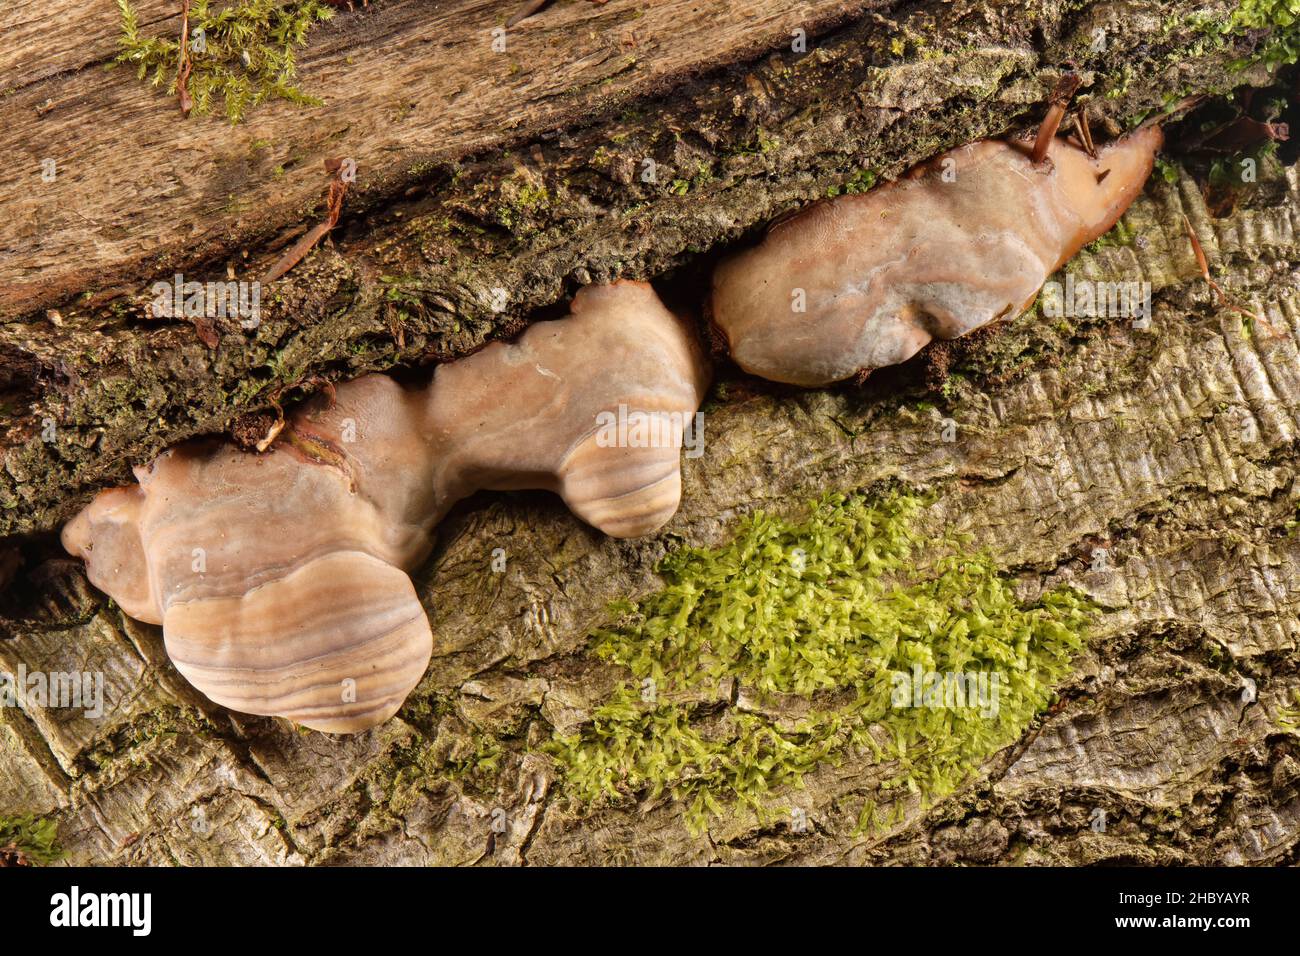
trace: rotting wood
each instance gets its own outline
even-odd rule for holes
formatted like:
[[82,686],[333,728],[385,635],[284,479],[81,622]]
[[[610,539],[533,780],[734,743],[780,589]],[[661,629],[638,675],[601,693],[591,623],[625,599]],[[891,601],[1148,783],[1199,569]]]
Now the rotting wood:
[[[618,543],[589,531],[543,494],[478,499],[442,524],[439,554],[419,578],[438,644],[431,670],[397,721],[354,739],[302,734],[274,721],[244,718],[204,703],[167,664],[157,629],[131,622],[87,588],[78,567],[63,561],[29,587],[29,615],[0,647],[0,667],[101,667],[109,677],[109,713],[101,722],[54,710],[0,713],[9,758],[0,771],[0,810],[55,812],[70,860],[89,862],[407,863],[990,862],[1288,863],[1300,844],[1300,740],[1281,720],[1300,688],[1294,657],[1300,635],[1297,446],[1300,424],[1300,293],[1274,279],[1300,268],[1300,182],[1291,171],[1282,201],[1210,220],[1193,183],[1154,184],[1126,219],[1137,241],[1081,254],[1070,269],[1093,279],[1140,276],[1154,285],[1157,306],[1149,330],[1106,319],[1057,330],[1039,318],[1015,322],[969,357],[970,376],[942,400],[905,374],[877,388],[786,393],[729,376],[707,410],[707,455],[686,463],[684,508],[662,537]],[[811,825],[802,833],[736,812],[693,837],[669,801],[587,812],[570,804],[539,742],[582,723],[617,676],[582,651],[583,633],[602,620],[606,601],[654,586],[651,565],[672,539],[707,545],[724,540],[739,513],[759,506],[790,514],[823,489],[866,486],[889,478],[936,491],[935,526],[970,531],[1020,578],[1027,595],[1062,581],[1083,589],[1104,608],[1093,647],[1061,690],[1062,704],[979,772],[968,788],[928,811],[905,804],[902,821],[877,834],[854,834],[859,813],[885,773],[867,755],[815,771],[802,790],[773,794],[775,812],[801,807]],[[1181,224],[1186,213],[1240,296],[1285,334],[1255,337],[1204,286]],[[499,772],[460,778],[445,769],[489,740],[500,742]],[[487,573],[494,547],[510,554],[507,574]],[[1019,367],[1005,382],[985,384],[980,371]],[[498,809],[510,823],[486,851]],[[940,439],[945,416],[957,423],[957,442]]]

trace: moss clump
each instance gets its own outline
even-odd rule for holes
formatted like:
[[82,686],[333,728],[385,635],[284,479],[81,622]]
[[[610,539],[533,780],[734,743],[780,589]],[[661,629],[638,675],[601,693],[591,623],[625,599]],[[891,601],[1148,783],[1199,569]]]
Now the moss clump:
[[[967,552],[965,541],[929,538],[913,530],[924,499],[897,491],[876,497],[831,495],[813,504],[808,519],[794,524],[759,512],[745,521],[732,543],[715,550],[688,548],[669,554],[658,567],[668,585],[638,605],[618,604],[616,624],[593,635],[593,653],[628,668],[630,675],[579,734],[555,738],[547,747],[563,767],[568,790],[587,804],[667,793],[687,804],[687,823],[696,831],[728,802],[740,800],[761,813],[773,790],[799,783],[818,764],[867,751],[889,768],[884,790],[904,788],[928,801],[950,793],[986,758],[1016,739],[1053,697],[1053,685],[1067,675],[1095,608],[1074,590],[1055,589],[1033,604],[1022,604],[987,554]],[[898,699],[899,676],[919,673],[930,675],[998,674],[994,707],[918,706]],[[720,704],[715,689],[729,678],[759,703],[744,710]]]
[[1259,61],[1269,66],[1293,64],[1300,60],[1300,0],[1241,0],[1232,15],[1221,28],[1222,34],[1239,35],[1255,32],[1267,31],[1262,45],[1252,58],[1235,66],[1242,68]]
[[6,858],[16,858],[16,862],[46,864],[56,861],[63,855],[57,844],[57,827],[53,818],[41,818],[30,814],[13,817],[0,817],[0,866]]
[[829,186],[826,196],[830,199],[842,194],[854,195],[867,192],[873,188],[877,180],[877,175],[873,169],[859,169],[841,186]]
[[1104,248],[1113,247],[1121,247],[1132,246],[1137,234],[1131,225],[1120,219],[1111,230],[1086,245],[1084,250],[1094,255]]
[[502,183],[500,190],[501,201],[495,212],[495,219],[508,229],[514,230],[522,226],[529,218],[545,211],[551,206],[553,199],[551,194],[542,182],[529,178],[527,174],[517,173]]
[[[321,101],[303,92],[293,83],[296,69],[293,50],[305,44],[309,29],[334,15],[331,7],[319,0],[300,0],[283,4],[270,0],[243,0],[217,5],[208,0],[194,0],[190,12],[190,56],[193,68],[187,84],[197,113],[207,114],[219,98],[231,123],[239,123],[248,109],[274,97],[303,105],[319,105]],[[139,78],[159,87],[168,82],[167,93],[176,94],[180,54],[180,38],[144,37],[140,32],[137,14],[128,0],[117,0],[122,19],[121,50],[113,64],[135,64]]]

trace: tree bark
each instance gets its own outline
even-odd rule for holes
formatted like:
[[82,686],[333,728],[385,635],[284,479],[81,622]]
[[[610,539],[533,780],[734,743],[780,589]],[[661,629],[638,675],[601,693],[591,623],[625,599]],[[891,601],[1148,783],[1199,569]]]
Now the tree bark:
[[[636,542],[605,540],[543,494],[477,496],[441,524],[436,555],[415,577],[437,638],[432,667],[398,718],[370,733],[339,739],[217,709],[170,668],[157,629],[127,619],[54,550],[47,534],[97,490],[178,439],[222,430],[316,375],[342,377],[457,356],[542,316],[585,281],[655,277],[669,296],[697,306],[715,255],[777,215],[869,171],[888,177],[950,146],[1033,125],[1066,60],[1081,74],[1096,120],[1122,126],[1171,97],[1265,79],[1229,70],[1252,41],[1205,42],[1186,3],[656,3],[557,3],[508,31],[507,54],[491,52],[491,30],[515,11],[499,4],[397,0],[340,16],[311,35],[299,78],[326,106],[264,105],[238,127],[180,112],[125,71],[97,69],[114,52],[115,10],[21,3],[1,15],[0,147],[15,155],[0,221],[0,352],[6,421],[0,523],[21,563],[0,609],[0,670],[103,670],[109,711],[98,721],[59,708],[0,709],[0,814],[56,814],[69,861],[103,863],[951,863],[1295,863],[1300,834],[1298,738],[1280,719],[1300,688],[1295,662],[1300,590],[1296,427],[1300,403],[1296,173],[1275,171],[1229,218],[1212,219],[1191,176],[1153,182],[1125,219],[1136,241],[1083,252],[1069,267],[1079,276],[1152,282],[1157,309],[1148,331],[1118,320],[1018,318],[947,356],[961,372],[939,389],[920,361],[853,387],[804,392],[768,387],[723,366],[707,407],[706,455],[685,462],[683,509],[662,534]],[[655,589],[654,562],[675,544],[719,545],[753,508],[795,515],[815,495],[890,480],[933,490],[935,527],[971,532],[1031,592],[1069,582],[1103,606],[1096,634],[1052,710],[936,807],[910,803],[883,833],[857,834],[858,813],[888,772],[865,756],[821,768],[771,806],[806,810],[806,832],[733,808],[696,836],[669,799],[590,810],[574,803],[541,742],[583,725],[619,675],[585,650],[610,601]],[[223,327],[213,349],[187,324],[146,322],[140,296],[155,279],[253,276],[323,214],[326,156],[352,155],[361,170],[333,239],[290,273],[257,330]],[[1249,329],[1202,281],[1181,217],[1186,213],[1227,292],[1262,320]],[[161,34],[179,28],[177,12],[159,1],[140,19]],[[64,172],[42,193],[34,151],[54,155]],[[486,744],[501,752],[495,771],[459,773]],[[487,573],[493,548],[508,553],[505,575]],[[794,30],[807,31],[807,53],[791,51]],[[39,35],[46,59],[23,57]]]

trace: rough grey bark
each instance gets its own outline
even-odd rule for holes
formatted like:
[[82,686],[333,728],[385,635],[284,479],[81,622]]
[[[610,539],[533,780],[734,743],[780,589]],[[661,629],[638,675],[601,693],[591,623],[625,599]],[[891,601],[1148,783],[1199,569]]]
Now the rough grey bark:
[[[438,642],[430,672],[398,718],[368,734],[338,739],[216,709],[192,690],[167,663],[158,629],[131,622],[87,584],[78,566],[27,542],[4,608],[0,669],[103,670],[110,709],[100,721],[58,708],[0,709],[0,814],[54,813],[71,863],[761,863],[1295,862],[1300,836],[1298,737],[1279,721],[1300,688],[1295,659],[1300,603],[1300,538],[1293,531],[1300,381],[1300,181],[1289,171],[1224,220],[1209,219],[1195,182],[1153,183],[1126,219],[1137,240],[1084,253],[1069,266],[1077,276],[1152,281],[1158,307],[1149,331],[1118,321],[1018,319],[962,352],[960,376],[937,392],[918,367],[876,377],[864,387],[802,392],[765,387],[725,371],[706,408],[706,455],[686,462],[684,507],[661,536],[629,543],[602,538],[545,495],[480,496],[443,522],[437,554],[416,578]],[[579,728],[619,676],[583,650],[608,601],[654,588],[653,564],[671,543],[717,544],[755,507],[793,514],[820,491],[865,487],[889,478],[935,491],[930,521],[974,534],[1031,594],[1061,581],[1076,585],[1104,607],[1095,637],[1061,692],[1062,704],[976,773],[964,790],[926,811],[913,804],[885,833],[854,835],[859,810],[889,772],[863,756],[815,772],[802,790],[774,794],[772,808],[805,807],[812,827],[804,834],[737,809],[694,837],[668,799],[590,811],[571,801],[541,744],[556,730]],[[790,69],[845,68],[852,106],[806,102],[752,91],[731,136],[779,128],[780,147],[747,153],[695,195],[647,199],[635,221],[686,223],[644,239],[602,223],[635,203],[607,184],[604,212],[512,245],[494,235],[464,261],[480,275],[529,274],[520,306],[553,301],[572,272],[653,274],[689,262],[795,199],[818,194],[862,165],[888,170],[999,127],[1042,96],[1041,68],[1117,6],[948,8],[921,4],[893,12],[925,41],[899,63],[873,63],[875,21],[856,24],[804,67],[760,60],[644,106],[643,124],[712,94],[719,104]],[[98,454],[79,455],[11,443],[6,467],[30,467],[9,512],[11,529],[48,529],[84,489],[119,475],[121,461],[256,406],[263,392],[233,386],[279,348],[289,377],[324,368],[378,327],[377,294],[357,264],[391,237],[403,249],[411,233],[382,219],[380,199],[335,249],[322,251],[293,281],[298,316],[269,323],[265,341],[211,355],[182,328],[151,330],[80,313],[43,347],[64,364],[105,341],[75,380],[89,397],[45,396],[71,434],[104,428]],[[1129,34],[1097,68],[1099,82],[1117,82],[1128,63],[1130,92],[1097,104],[1136,109],[1185,84],[1211,85],[1224,51],[1195,55],[1166,41],[1161,9],[1124,5]],[[473,319],[455,304],[423,313],[405,351],[385,342],[347,368],[388,366],[431,350],[439,336],[467,347],[510,319]],[[1181,221],[1186,212],[1230,293],[1264,320],[1249,330],[1201,282]],[[26,350],[37,340],[31,316],[5,329],[8,347]],[[466,770],[485,741],[503,750],[497,772]],[[558,177],[570,139],[560,135],[537,168]],[[488,572],[492,549],[507,550],[507,574]],[[591,148],[598,126],[565,135]],[[956,420],[958,441],[941,441],[943,418]],[[1106,570],[1090,569],[1097,545],[1111,554]],[[120,383],[129,368],[150,400]],[[505,159],[477,167],[493,183]]]

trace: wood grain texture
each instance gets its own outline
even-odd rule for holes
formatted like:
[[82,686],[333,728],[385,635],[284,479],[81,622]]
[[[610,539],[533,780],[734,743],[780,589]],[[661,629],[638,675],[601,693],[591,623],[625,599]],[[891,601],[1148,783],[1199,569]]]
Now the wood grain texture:
[[[53,813],[73,863],[729,863],[1295,863],[1300,843],[1300,748],[1277,720],[1297,692],[1296,434],[1300,434],[1300,309],[1291,280],[1300,267],[1300,186],[1292,173],[1226,221],[1208,217],[1193,181],[1153,185],[1128,218],[1141,243],[1084,253],[1071,267],[1095,279],[1147,278],[1156,286],[1156,320],[1146,333],[1115,323],[1013,325],[987,347],[973,372],[942,394],[902,370],[889,392],[840,390],[791,395],[726,376],[708,402],[709,447],[683,471],[684,508],[660,536],[640,543],[603,540],[547,496],[483,496],[448,515],[433,563],[414,576],[443,644],[405,710],[382,729],[344,739],[299,733],[268,719],[235,717],[201,698],[168,662],[160,629],[130,621],[91,588],[76,564],[31,548],[0,608],[0,669],[102,670],[108,707],[100,720],[55,707],[0,708],[0,813]],[[53,528],[91,494],[182,437],[221,430],[282,386],[321,371],[345,375],[462,354],[516,328],[529,309],[560,301],[575,280],[684,273],[769,219],[873,168],[886,177],[949,148],[1032,123],[1063,59],[1081,56],[1098,112],[1128,118],[1186,89],[1219,85],[1245,42],[1209,49],[1185,18],[1226,4],[922,2],[830,32],[801,59],[781,47],[696,78],[587,127],[575,121],[510,151],[479,155],[420,180],[421,193],[352,208],[332,240],[302,263],[282,289],[288,314],[208,351],[184,324],[151,325],[93,304],[60,304],[60,324],[37,313],[0,327],[0,353],[21,401],[5,430],[0,525],[5,531]],[[817,772],[802,791],[775,795],[775,812],[804,808],[811,826],[802,834],[737,814],[692,837],[672,803],[643,801],[590,814],[571,804],[543,742],[587,726],[619,675],[586,651],[585,634],[603,621],[607,602],[657,587],[652,567],[671,544],[719,544],[751,508],[795,515],[811,495],[886,479],[917,483],[940,496],[935,521],[971,531],[1030,588],[1078,583],[1106,607],[1098,644],[1059,688],[1064,704],[980,770],[970,787],[927,811],[912,805],[886,834],[855,834],[856,816],[888,771],[857,758]],[[1282,335],[1254,337],[1206,290],[1180,227],[1188,213],[1219,279]],[[378,276],[416,273],[415,297],[401,321]],[[551,205],[500,211],[522,182],[548,187]],[[642,156],[658,156],[674,176],[651,190],[635,177]],[[511,308],[487,318],[473,304],[491,286],[510,289]],[[1110,568],[1093,572],[1085,557],[1102,537],[1112,542]],[[1086,53],[1093,29],[1111,27],[1106,53]],[[959,423],[957,443],[937,439],[945,415]],[[492,549],[507,551],[507,573],[490,572]],[[45,416],[60,426],[56,443],[38,437]],[[686,196],[671,191],[679,168],[689,175]],[[722,695],[711,704],[725,717],[739,705]],[[1089,826],[1096,809],[1109,814],[1105,834]],[[280,234],[249,255],[274,257]],[[1247,678],[1258,684],[1258,701],[1242,703]],[[467,232],[432,228],[446,215]]]
[[[316,27],[298,68],[300,84],[327,101],[320,109],[270,103],[233,129],[218,115],[183,120],[171,100],[136,80],[130,68],[101,69],[114,55],[119,16],[113,3],[59,2],[9,6],[0,25],[0,69],[7,85],[0,103],[0,149],[12,158],[0,180],[0,190],[11,194],[0,227],[0,316],[43,305],[104,283],[224,256],[295,221],[320,199],[319,161],[334,154],[354,158],[375,190],[418,163],[444,163],[536,134],[575,116],[600,117],[634,96],[771,46],[796,27],[811,28],[865,8],[867,3],[761,0],[757,3],[617,0],[597,9],[583,2],[557,5],[507,31],[505,52],[492,52],[493,28],[503,26],[511,5],[494,0],[396,0]],[[155,0],[140,5],[142,28],[149,34],[171,36],[179,30],[179,6]],[[55,158],[60,175],[48,185],[38,175],[42,158]]]

